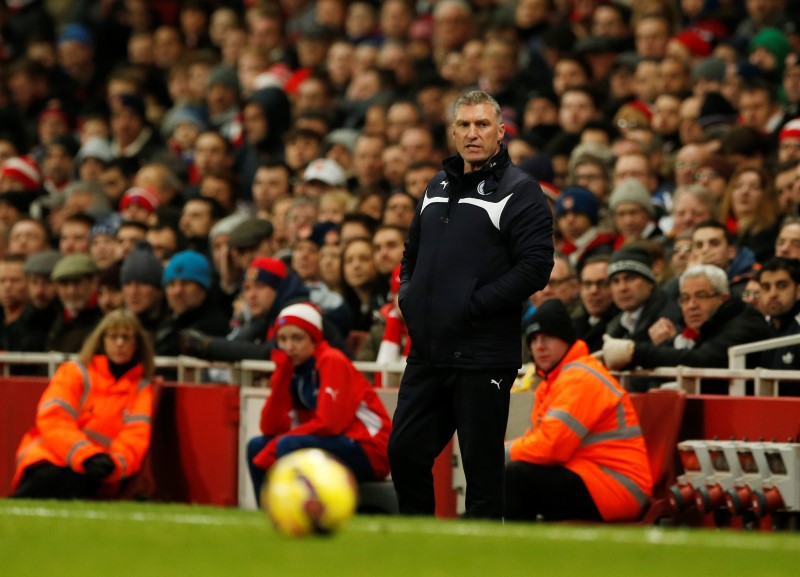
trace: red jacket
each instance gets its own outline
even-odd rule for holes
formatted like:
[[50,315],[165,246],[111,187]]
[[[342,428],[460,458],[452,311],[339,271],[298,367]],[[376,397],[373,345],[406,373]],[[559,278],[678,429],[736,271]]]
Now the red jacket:
[[365,451],[376,477],[380,479],[389,474],[388,441],[391,430],[391,421],[381,401],[368,381],[339,350],[331,347],[324,341],[317,345],[314,354],[316,366],[319,376],[319,391],[315,411],[295,407],[290,392],[290,386],[294,368],[286,354],[279,349],[272,349],[272,360],[278,365],[271,379],[271,393],[262,412],[260,427],[264,435],[274,437],[254,459],[254,464],[267,470],[277,460],[276,445],[282,435],[346,436],[356,441]]
[[512,460],[567,468],[581,477],[605,521],[633,519],[640,515],[652,494],[652,484],[646,447],[635,411],[627,393],[599,361],[588,354],[587,344],[579,340],[569,350],[560,364],[547,374],[540,374],[544,379],[537,388],[531,418],[533,427],[522,437],[511,442],[510,453]]
[[84,473],[83,460],[100,453],[108,453],[116,465],[115,470],[104,482],[113,483],[134,474],[139,470],[151,442],[152,388],[144,379],[142,365],[136,365],[118,380],[111,374],[106,355],[96,355],[87,368],[77,362],[67,362],[61,365],[51,380],[38,405],[35,426],[25,434],[17,451],[17,467],[12,483],[12,491],[16,488],[25,470],[33,464],[46,461],[60,467],[68,467],[79,473]]

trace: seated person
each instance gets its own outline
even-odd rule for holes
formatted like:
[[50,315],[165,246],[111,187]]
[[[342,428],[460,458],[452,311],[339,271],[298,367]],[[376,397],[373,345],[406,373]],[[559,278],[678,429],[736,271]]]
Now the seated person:
[[[273,327],[280,311],[289,304],[309,301],[309,292],[295,272],[288,268],[282,260],[269,257],[260,257],[253,260],[245,270],[240,297],[243,305],[241,313],[234,318],[233,330],[225,337],[211,335],[195,329],[186,329],[180,333],[179,344],[182,353],[204,359],[231,362],[247,359],[263,359],[269,357],[273,344]],[[328,341],[337,348],[344,349],[345,344],[340,332],[323,314],[323,331]]]
[[260,427],[263,435],[250,440],[247,449],[247,459],[257,499],[267,470],[282,456],[302,448],[319,448],[329,452],[341,460],[352,472],[359,482],[380,480],[389,474],[388,447],[391,421],[381,401],[367,380],[340,351],[329,346],[322,335],[322,315],[311,303],[298,303],[281,310],[275,325],[278,348],[272,349],[271,360],[277,364],[271,379],[271,394],[262,411]]
[[149,446],[151,434],[152,390],[149,381],[154,371],[154,353],[148,337],[133,314],[120,309],[106,315],[84,343],[76,361],[62,363],[44,392],[38,407],[35,426],[26,433],[17,452],[17,467],[12,483],[12,498],[81,499],[94,496],[102,486],[112,485],[138,472]]
[[[731,298],[726,272],[713,265],[695,265],[690,267],[681,275],[679,283],[680,289],[679,303],[686,328],[680,333],[671,320],[662,317],[649,328],[650,342],[607,338],[603,346],[604,362],[612,370],[625,368],[629,365],[649,368],[681,365],[694,367],[723,368],[728,367],[728,348],[740,344],[770,338],[770,329],[761,314],[739,298]],[[728,384],[704,383],[703,392],[727,393]]]
[[557,300],[550,300],[541,304],[525,331],[537,371],[543,380],[536,390],[531,418],[532,428],[523,436],[506,443],[505,502],[505,518],[511,520],[535,520],[540,516],[547,520],[630,520],[639,517],[648,504],[652,489],[648,456],[635,411],[628,395],[600,362],[589,354],[585,342],[576,339],[566,308]]

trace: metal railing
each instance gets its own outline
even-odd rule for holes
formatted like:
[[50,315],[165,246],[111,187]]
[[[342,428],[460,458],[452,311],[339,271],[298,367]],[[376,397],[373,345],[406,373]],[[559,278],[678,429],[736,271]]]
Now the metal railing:
[[[703,368],[679,366],[675,367],[661,367],[656,369],[615,372],[622,385],[628,387],[631,378],[644,377],[658,379],[672,379],[677,387],[692,395],[702,392],[700,384],[703,379],[728,380],[730,387],[730,395],[741,396],[745,393],[744,383],[751,380],[754,385],[754,394],[758,396],[777,396],[779,386],[800,386],[800,371],[785,371],[760,368],[753,369],[739,368]],[[263,360],[247,360],[235,363],[212,362],[188,356],[156,357],[155,361],[158,368],[176,369],[177,382],[199,384],[212,382],[251,387],[268,386],[268,377],[275,369],[274,362]],[[75,355],[60,353],[32,353],[0,352],[0,362],[2,366],[2,376],[9,377],[12,365],[45,365],[49,376],[53,375],[58,366]],[[800,344],[800,335],[796,335],[732,347],[730,354],[731,362],[740,363],[746,354],[780,346]],[[354,366],[364,374],[401,375],[405,368],[405,362],[383,363],[355,361]],[[215,368],[227,371],[227,378],[223,380],[208,380],[208,373]],[[529,366],[524,365],[518,373],[523,375]]]

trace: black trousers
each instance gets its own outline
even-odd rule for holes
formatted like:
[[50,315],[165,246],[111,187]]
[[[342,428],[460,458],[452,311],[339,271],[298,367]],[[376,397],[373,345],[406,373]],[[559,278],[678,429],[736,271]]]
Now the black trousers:
[[39,463],[31,466],[26,470],[15,492],[9,497],[14,498],[39,499],[86,499],[96,494],[102,483],[83,474],[78,473],[67,467],[59,467],[49,463]]
[[505,518],[511,520],[536,520],[540,514],[545,520],[583,520],[602,521],[601,516],[581,477],[575,473],[563,467],[539,465],[520,461],[513,461],[507,465],[505,475]]
[[504,440],[508,417],[510,388],[516,375],[516,370],[466,370],[434,367],[418,364],[408,364],[402,379],[389,444],[389,459],[401,514],[412,515],[432,515],[436,512],[432,469],[434,461],[457,431],[467,485],[466,502],[466,517],[501,518],[503,509]]

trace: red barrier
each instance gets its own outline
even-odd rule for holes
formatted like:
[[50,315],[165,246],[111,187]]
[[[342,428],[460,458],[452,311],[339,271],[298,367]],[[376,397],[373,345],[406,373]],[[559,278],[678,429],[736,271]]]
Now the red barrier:
[[680,440],[693,439],[747,439],[753,441],[762,439],[767,441],[776,440],[785,441],[792,437],[796,440],[800,439],[800,398],[779,397],[734,397],[711,395],[695,395],[687,398]]
[[149,459],[155,488],[151,498],[157,501],[180,502],[233,506],[237,505],[237,468],[239,425],[239,388],[225,385],[194,385],[170,383],[162,388],[155,418]]
[[15,469],[15,456],[16,450],[25,432],[33,426],[35,421],[36,408],[39,400],[49,381],[44,377],[11,377],[0,380],[0,422],[2,422],[2,432],[0,432],[0,497],[8,496]]

